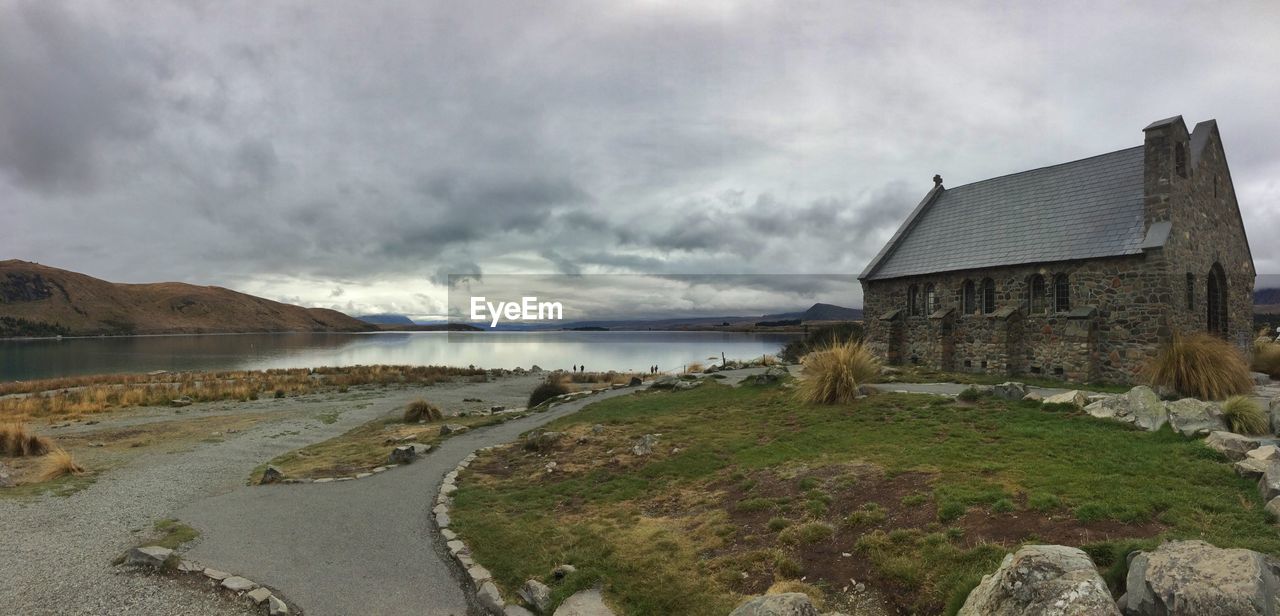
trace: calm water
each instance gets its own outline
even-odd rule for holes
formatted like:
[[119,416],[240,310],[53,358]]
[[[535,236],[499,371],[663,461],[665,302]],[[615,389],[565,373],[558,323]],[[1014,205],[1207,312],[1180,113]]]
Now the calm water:
[[12,341],[0,340],[0,382],[85,374],[194,370],[252,369],[381,364],[452,365],[491,368],[529,367],[536,364],[545,369],[568,368],[577,363],[592,371],[619,370],[643,371],[654,363],[664,370],[678,369],[689,362],[707,362],[723,353],[730,359],[747,359],[775,353],[795,335],[704,332],[614,332],[460,333],[433,332],[387,333],[362,334],[260,334],[100,338]]

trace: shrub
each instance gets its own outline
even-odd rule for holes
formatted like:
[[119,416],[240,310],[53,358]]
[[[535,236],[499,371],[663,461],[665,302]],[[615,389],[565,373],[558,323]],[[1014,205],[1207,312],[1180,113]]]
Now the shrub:
[[15,457],[38,456],[44,455],[53,448],[51,441],[27,431],[26,424],[14,422],[0,425],[0,455]]
[[774,517],[769,520],[767,526],[770,530],[776,532],[788,527],[792,523],[788,519],[781,517]]
[[1280,379],[1280,343],[1259,343],[1254,346],[1254,353],[1252,363],[1252,370],[1267,374],[1273,378]]
[[45,456],[41,465],[38,477],[41,482],[53,480],[69,474],[78,475],[86,473],[86,469],[77,463],[73,456],[65,450],[58,448]]
[[420,421],[438,421],[443,419],[443,415],[439,409],[424,399],[419,399],[412,402],[406,407],[403,417],[405,423],[416,423]]
[[553,376],[537,386],[530,395],[527,406],[533,408],[546,401],[557,396],[570,393],[569,387],[559,377]]
[[799,362],[803,356],[815,351],[837,344],[852,342],[860,342],[863,338],[863,327],[857,323],[841,323],[812,329],[804,338],[788,342],[779,353],[779,357],[783,360],[792,363]]
[[845,342],[832,345],[805,356],[802,361],[804,378],[800,382],[797,394],[800,400],[810,403],[835,404],[852,402],[859,394],[859,386],[869,382],[880,374],[880,361],[860,342]]
[[1267,432],[1269,428],[1269,420],[1259,404],[1252,397],[1236,395],[1229,398],[1222,404],[1222,415],[1229,429],[1233,432],[1244,434],[1262,434]]
[[982,395],[980,391],[974,387],[968,387],[960,392],[957,396],[957,399],[964,402],[976,402]]
[[1170,343],[1162,347],[1157,355],[1145,368],[1151,386],[1171,389],[1183,395],[1209,400],[1220,400],[1236,394],[1244,394],[1252,391],[1253,384],[1248,365],[1241,353],[1226,341],[1206,333],[1197,333],[1189,336],[1175,335]]

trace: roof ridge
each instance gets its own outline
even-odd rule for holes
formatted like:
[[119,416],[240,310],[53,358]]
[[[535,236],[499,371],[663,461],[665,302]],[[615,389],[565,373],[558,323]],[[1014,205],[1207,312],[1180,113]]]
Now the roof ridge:
[[1114,155],[1123,152],[1134,150],[1143,149],[1145,145],[1138,145],[1130,147],[1086,157],[1070,161],[1043,166],[975,181],[957,186],[952,188],[946,188],[947,191],[951,191],[993,181],[1044,170],[1083,162],[1106,156]]

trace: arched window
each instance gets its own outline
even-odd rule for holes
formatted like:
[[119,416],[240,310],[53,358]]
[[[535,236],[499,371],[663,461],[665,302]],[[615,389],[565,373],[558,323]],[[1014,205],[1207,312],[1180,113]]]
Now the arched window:
[[928,314],[932,314],[937,311],[939,307],[934,284],[930,283],[925,286],[925,308]]
[[1186,150],[1184,144],[1180,142],[1175,145],[1175,171],[1179,176],[1184,178],[1187,177],[1187,161]]
[[990,314],[996,311],[996,291],[994,281],[990,278],[985,278],[982,283],[982,308],[984,313]]
[[965,314],[973,314],[977,309],[975,291],[975,286],[972,280],[965,280],[962,285],[962,296],[963,310]]
[[1228,332],[1227,311],[1227,285],[1224,271],[1220,264],[1214,263],[1206,278],[1207,328],[1210,333],[1226,338]]
[[1045,310],[1046,293],[1044,276],[1039,274],[1033,274],[1028,282],[1027,291],[1028,292],[1026,305],[1028,314],[1043,314]]
[[1070,290],[1069,277],[1065,274],[1056,274],[1053,279],[1054,309],[1057,312],[1069,312],[1071,309]]
[[918,293],[919,294],[918,286],[914,285],[910,285],[908,289],[908,312],[909,316],[918,316],[920,312]]

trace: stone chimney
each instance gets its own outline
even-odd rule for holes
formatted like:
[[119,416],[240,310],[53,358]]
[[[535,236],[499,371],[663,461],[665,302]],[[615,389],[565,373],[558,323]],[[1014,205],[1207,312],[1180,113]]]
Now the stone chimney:
[[1148,226],[1155,222],[1171,220],[1174,188],[1188,177],[1191,172],[1189,158],[1189,136],[1185,122],[1180,115],[1154,122],[1144,129],[1144,201],[1145,221]]

